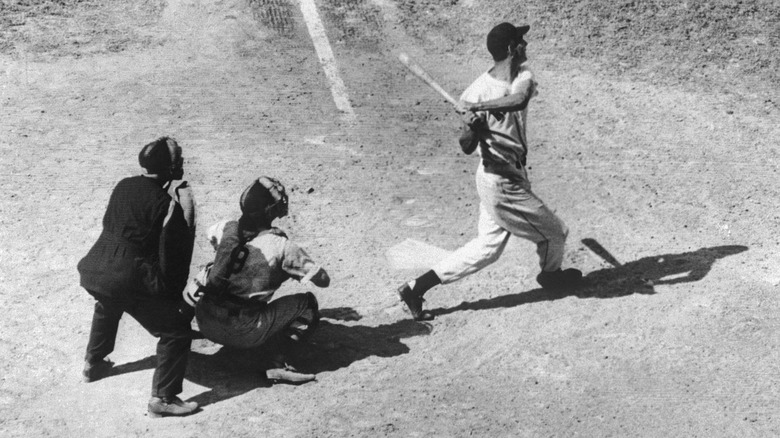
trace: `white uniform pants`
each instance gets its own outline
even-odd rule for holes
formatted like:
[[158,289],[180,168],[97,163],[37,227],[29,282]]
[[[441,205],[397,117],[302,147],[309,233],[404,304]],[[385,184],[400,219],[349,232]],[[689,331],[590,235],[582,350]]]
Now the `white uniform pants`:
[[488,172],[480,165],[476,174],[476,183],[481,202],[478,229],[478,236],[437,264],[432,268],[444,284],[451,283],[476,272],[493,263],[500,257],[511,235],[526,239],[536,244],[541,269],[545,271],[555,271],[561,267],[568,227],[530,191],[530,185],[525,178],[509,178]]

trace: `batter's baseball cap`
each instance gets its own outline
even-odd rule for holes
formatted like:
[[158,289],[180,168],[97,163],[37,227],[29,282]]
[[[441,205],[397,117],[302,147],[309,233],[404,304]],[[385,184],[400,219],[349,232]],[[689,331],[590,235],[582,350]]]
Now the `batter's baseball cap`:
[[506,55],[506,49],[513,43],[519,42],[530,29],[530,25],[524,25],[516,26],[508,22],[504,22],[495,26],[487,35],[487,49],[495,59],[504,59]]

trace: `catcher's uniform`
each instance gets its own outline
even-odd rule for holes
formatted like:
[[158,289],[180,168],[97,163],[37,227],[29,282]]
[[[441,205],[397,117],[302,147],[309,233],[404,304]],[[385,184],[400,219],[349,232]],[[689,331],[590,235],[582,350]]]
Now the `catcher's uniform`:
[[[532,192],[525,165],[528,146],[525,127],[527,107],[523,110],[502,112],[481,112],[477,114],[485,118],[488,131],[481,134],[478,149],[481,159],[476,172],[476,185],[480,200],[480,211],[477,237],[451,254],[432,269],[444,284],[451,283],[483,268],[496,261],[503,251],[511,234],[536,243],[542,271],[554,271],[560,269],[568,230],[564,223]],[[536,94],[534,77],[529,69],[523,67],[513,82],[508,82],[496,79],[486,72],[477,78],[461,95],[461,101],[479,102],[500,98],[519,91],[531,81],[532,93]]]
[[211,341],[238,348],[250,348],[262,345],[275,335],[308,332],[314,329],[319,317],[316,300],[311,293],[288,295],[272,301],[272,296],[283,282],[291,278],[305,283],[321,269],[300,246],[289,240],[282,230],[274,228],[260,232],[246,242],[247,252],[244,256],[243,267],[237,272],[231,272],[229,266],[236,261],[231,255],[239,243],[239,226],[237,221],[221,221],[208,229],[208,237],[216,251],[214,263],[207,271],[202,287],[206,290],[220,290],[219,294],[207,292],[195,305],[195,316],[201,333]]

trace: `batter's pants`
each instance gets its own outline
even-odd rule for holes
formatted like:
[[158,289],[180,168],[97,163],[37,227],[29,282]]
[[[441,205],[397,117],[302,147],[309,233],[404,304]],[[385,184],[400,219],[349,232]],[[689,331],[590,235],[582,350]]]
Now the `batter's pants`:
[[531,190],[528,182],[518,178],[510,178],[486,171],[481,165],[476,172],[477,191],[480,197],[480,210],[478,226],[478,236],[457,250],[432,268],[443,284],[451,283],[476,272],[495,262],[503,252],[511,234],[536,243],[540,267],[544,271],[555,271],[561,267],[568,230],[566,226]]
[[184,316],[178,310],[179,305],[176,301],[149,297],[124,300],[116,300],[97,294],[91,293],[97,300],[94,309],[92,325],[86,352],[86,360],[93,363],[101,360],[114,350],[120,317],[125,313],[130,315],[151,334],[159,339],[156,347],[157,365],[153,377],[151,396],[156,397],[172,397],[182,392],[182,384],[184,377],[192,338],[191,319]]

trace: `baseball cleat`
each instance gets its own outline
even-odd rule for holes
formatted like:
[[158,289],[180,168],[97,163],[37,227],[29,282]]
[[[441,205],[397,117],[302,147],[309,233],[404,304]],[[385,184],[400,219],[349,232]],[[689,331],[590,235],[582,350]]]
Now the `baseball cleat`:
[[85,366],[82,372],[84,382],[89,383],[102,379],[110,375],[113,366],[113,362],[104,359],[94,363],[85,362]]
[[423,299],[421,295],[417,295],[413,292],[408,283],[404,283],[397,291],[400,298],[406,305],[414,320],[417,321],[423,321],[432,320],[433,316],[431,312],[422,309],[422,305],[425,300]]
[[543,289],[552,290],[569,289],[578,287],[581,283],[582,279],[582,272],[576,269],[571,268],[564,270],[559,269],[555,271],[542,271],[537,277],[537,282],[541,285]]
[[197,410],[198,406],[197,402],[185,402],[174,395],[173,397],[152,397],[148,404],[148,412],[150,417],[159,418],[169,416],[184,416],[192,414]]

